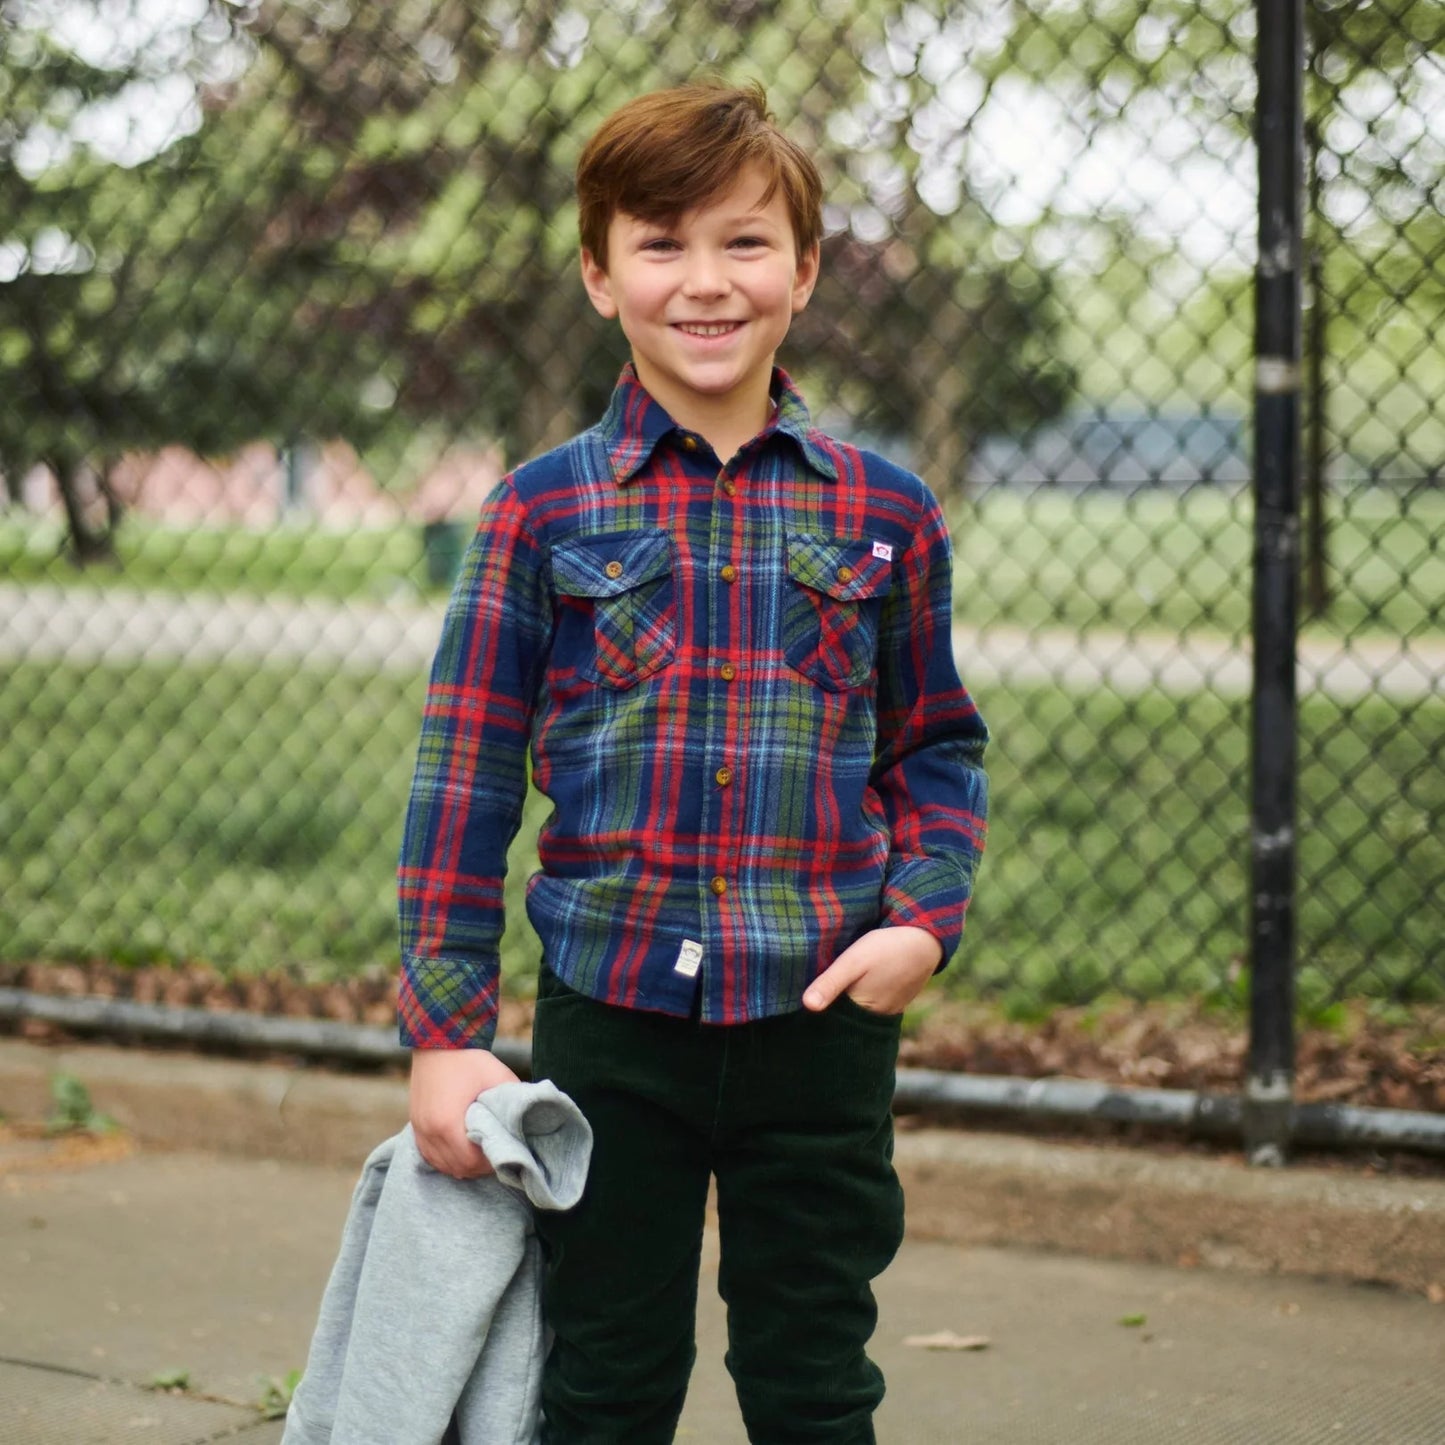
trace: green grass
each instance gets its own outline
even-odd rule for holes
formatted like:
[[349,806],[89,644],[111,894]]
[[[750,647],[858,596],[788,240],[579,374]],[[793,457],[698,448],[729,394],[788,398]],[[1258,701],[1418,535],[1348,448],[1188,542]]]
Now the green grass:
[[[424,682],[257,667],[71,667],[25,664],[0,671],[0,958],[105,958],[131,962],[199,960],[229,971],[297,968],[315,978],[395,963],[394,868],[420,716]],[[521,872],[510,891],[521,904]]]
[[[1153,491],[1129,497],[994,491],[954,512],[956,594],[961,617],[972,625],[1058,626],[1080,630],[1096,627],[1246,633],[1249,627],[1253,514],[1250,496],[1200,488],[1179,497]],[[1395,637],[1445,631],[1445,493],[1418,493],[1406,503],[1379,489],[1334,501],[1328,549],[1335,600],[1325,619],[1306,622],[1306,631],[1351,635],[1368,632]]]
[[[1248,629],[1253,520],[1248,495],[1201,488],[1180,496],[1155,491],[1129,497],[997,490],[954,509],[959,613],[970,624],[1223,631],[1234,636]],[[118,538],[119,565],[78,570],[58,556],[62,539],[57,526],[0,521],[0,574],[17,580],[184,590],[231,591],[352,600],[414,594],[426,586],[420,532],[414,527],[340,532],[297,525],[262,532],[242,529],[170,530],[129,517]],[[1406,502],[1384,490],[1359,491],[1333,500],[1330,545],[1336,600],[1327,618],[1306,628],[1348,636],[1364,632],[1400,637],[1445,630],[1445,493],[1418,493]]]
[[422,589],[427,585],[420,526],[342,530],[299,524],[263,530],[235,527],[181,529],[163,526],[133,516],[125,519],[116,537],[116,561],[80,569],[64,557],[65,535],[58,522],[25,523],[0,518],[0,576],[17,581],[106,587],[116,585],[173,592],[203,591],[347,599],[381,598]]
[[[984,701],[994,739],[988,763],[994,797],[989,838],[956,985],[989,992],[1013,990],[1044,1003],[1077,1002],[1116,987],[1136,996],[1189,992],[1229,998],[1228,976],[1247,951],[1249,862],[1248,703],[1205,695],[1118,697],[997,686]],[[1301,1003],[1316,1008],[1339,994],[1417,999],[1445,997],[1445,976],[1438,967],[1439,921],[1445,901],[1445,758],[1445,701],[1402,705],[1374,698],[1348,705],[1315,696],[1301,705],[1298,926]]]
[[[393,872],[421,708],[422,681],[249,667],[68,667],[26,664],[0,669],[0,959],[204,960],[228,972],[288,968],[316,977],[395,967]],[[1229,992],[1224,980],[1245,947],[1247,859],[1246,704],[1206,696],[1128,698],[996,686],[984,701],[992,731],[993,823],[964,954],[947,976],[950,988],[1064,1004],[1118,988],[1138,996]],[[1403,1000],[1445,997],[1445,977],[1422,975],[1436,951],[1445,881],[1444,701],[1403,706],[1376,699],[1347,706],[1313,697],[1303,704],[1301,992],[1317,1008],[1336,992]],[[520,909],[545,800],[534,796],[517,843],[509,888],[508,977],[524,981],[535,968],[536,948]]]

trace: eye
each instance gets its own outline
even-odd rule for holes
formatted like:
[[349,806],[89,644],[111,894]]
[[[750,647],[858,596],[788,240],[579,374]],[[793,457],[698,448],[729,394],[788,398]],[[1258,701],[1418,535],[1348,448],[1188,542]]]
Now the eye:
[[757,249],[765,247],[767,243],[765,239],[759,236],[751,235],[746,235],[735,238],[731,244],[734,248],[751,249]]
[[643,252],[648,252],[661,254],[679,249],[677,243],[670,238],[662,237],[656,237],[643,242],[640,248]]

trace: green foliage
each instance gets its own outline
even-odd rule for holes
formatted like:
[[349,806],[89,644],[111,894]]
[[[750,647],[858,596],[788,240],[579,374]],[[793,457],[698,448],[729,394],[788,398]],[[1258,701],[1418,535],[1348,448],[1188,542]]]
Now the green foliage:
[[905,1008],[901,1023],[901,1033],[903,1038],[911,1038],[917,1036],[935,1007],[934,1000],[927,998],[919,998]]
[[76,1076],[61,1072],[54,1075],[51,1082],[52,1112],[47,1122],[47,1130],[53,1134],[76,1132],[99,1134],[111,1132],[116,1128],[115,1121],[95,1108],[87,1088]]
[[1030,989],[1010,988],[1003,993],[1001,1001],[1001,1012],[1008,1022],[1033,1025],[1045,1022],[1054,1009]]
[[1241,1019],[1247,1017],[1250,1003],[1250,975],[1248,967],[1241,964],[1237,967],[1231,962],[1223,976],[1215,980],[1213,984],[1202,993],[1201,1000],[1206,1009]]
[[[594,315],[576,279],[572,171],[586,135],[625,97],[708,70],[733,78],[764,76],[778,115],[820,158],[831,200],[864,206],[891,238],[862,248],[873,271],[907,281],[846,298],[859,320],[845,335],[821,332],[789,354],[839,397],[857,371],[858,341],[876,332],[876,390],[892,395],[901,426],[927,421],[936,371],[916,354],[945,307],[962,317],[965,344],[942,359],[960,382],[947,414],[950,433],[970,416],[1041,416],[1057,405],[1068,379],[1048,343],[1052,323],[1046,278],[989,265],[969,242],[979,226],[966,207],[944,216],[917,201],[918,156],[888,90],[904,83],[924,103],[929,87],[893,73],[883,42],[906,4],[693,4],[682,27],[667,7],[527,8],[505,17],[463,6],[356,5],[340,27],[331,6],[212,6],[165,20],[155,55],[181,56],[201,99],[198,126],[132,166],[112,165],[72,137],[99,103],[167,67],[142,46],[101,70],[78,61],[48,28],[61,2],[0,6],[8,48],[0,65],[0,92],[13,102],[0,141],[0,181],[24,200],[0,222],[0,239],[26,258],[18,275],[0,285],[1,466],[13,473],[45,459],[64,477],[132,449],[179,442],[202,454],[222,454],[248,439],[343,435],[383,468],[383,482],[406,481],[408,447],[424,427],[451,437],[499,437],[514,460],[566,434],[599,411],[626,350],[615,330]],[[840,145],[832,133],[843,115],[873,134],[865,147]],[[883,163],[904,187],[867,181]],[[49,160],[35,161],[41,135],[56,136]]]
[[261,1379],[262,1393],[258,1403],[258,1408],[263,1419],[270,1420],[283,1418],[287,1413],[296,1388],[301,1379],[302,1371],[294,1368],[281,1377],[265,1377]]
[[160,1371],[153,1375],[148,1383],[148,1388],[158,1391],[173,1393],[182,1393],[190,1389],[190,1371],[182,1368],[173,1368]]

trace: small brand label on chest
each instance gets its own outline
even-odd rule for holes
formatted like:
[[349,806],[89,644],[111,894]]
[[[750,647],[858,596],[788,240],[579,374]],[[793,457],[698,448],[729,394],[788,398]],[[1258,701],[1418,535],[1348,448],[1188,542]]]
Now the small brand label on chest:
[[893,549],[891,544],[875,540],[872,544],[872,555],[876,558],[891,562],[893,558]]
[[697,976],[703,957],[703,948],[701,943],[689,939],[683,941],[674,966],[675,971],[684,977],[691,978]]

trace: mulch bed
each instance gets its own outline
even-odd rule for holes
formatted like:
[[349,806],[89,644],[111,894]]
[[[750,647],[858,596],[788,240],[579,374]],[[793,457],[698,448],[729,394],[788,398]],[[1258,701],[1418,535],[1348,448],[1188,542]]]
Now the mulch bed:
[[[1059,1007],[1037,1022],[1010,1021],[993,1005],[953,1001],[941,995],[925,1009],[902,1043],[900,1062],[908,1067],[1030,1078],[1065,1077],[1126,1085],[1218,1092],[1237,1091],[1246,1065],[1246,1022],[1237,1013],[1209,1010],[1190,1000]],[[0,965],[0,985],[55,995],[112,997],[172,1006],[330,1019],[389,1027],[394,1023],[395,978],[382,972],[322,984],[282,975],[225,977],[203,966],[120,966],[99,961],[85,963]],[[1361,1004],[1341,1009],[1333,1027],[1304,1029],[1298,1037],[1296,1099],[1445,1113],[1445,1008],[1423,1008],[1381,1019]],[[531,1028],[531,1001],[505,998],[502,1006],[500,1034],[526,1038]],[[62,1031],[30,1020],[18,1027],[27,1037],[52,1037]]]

